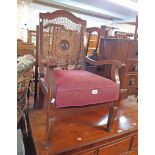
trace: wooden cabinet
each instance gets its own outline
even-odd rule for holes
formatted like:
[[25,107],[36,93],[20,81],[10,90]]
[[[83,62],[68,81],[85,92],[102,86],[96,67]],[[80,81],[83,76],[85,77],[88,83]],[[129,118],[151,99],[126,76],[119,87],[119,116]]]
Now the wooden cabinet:
[[[101,38],[100,44],[99,59],[112,59],[119,60],[127,65],[119,71],[121,84],[121,89],[126,89],[128,93],[128,95],[137,95],[138,83],[138,42],[137,40],[121,39],[109,39],[103,38],[102,40]],[[104,67],[104,72],[101,74],[104,76],[110,78],[110,65],[109,67],[108,65]]]
[[[129,96],[131,93],[131,95],[134,94],[137,96],[138,90],[138,41],[136,40],[133,40],[129,41],[129,43],[127,53],[127,57],[125,70],[124,75],[127,76],[127,74],[130,78],[128,80],[128,86],[126,83],[125,87],[127,88]],[[123,82],[123,79],[122,80]]]

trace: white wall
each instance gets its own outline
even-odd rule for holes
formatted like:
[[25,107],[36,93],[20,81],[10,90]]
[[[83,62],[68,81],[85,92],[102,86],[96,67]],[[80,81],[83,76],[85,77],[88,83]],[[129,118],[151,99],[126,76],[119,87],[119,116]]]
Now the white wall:
[[[59,10],[55,8],[42,5],[33,3],[29,4],[29,6],[21,5],[23,4],[19,3],[17,5],[17,20],[18,18],[17,27],[17,38],[24,39],[22,40],[26,41],[27,35],[27,30],[25,30],[25,29],[34,30],[36,29],[36,25],[40,24],[39,23],[39,12],[43,12],[41,13],[48,12],[52,12],[57,10]],[[112,23],[111,20],[107,20],[99,18],[97,18],[80,14],[74,13],[72,13],[79,17],[87,21],[87,27],[91,27],[95,26],[97,27],[101,27],[101,25],[110,25]],[[23,25],[26,24],[27,24],[27,26]],[[22,29],[23,27],[24,29]]]
[[112,24],[113,27],[120,28],[115,30],[116,31],[118,31],[130,33],[135,33],[135,26],[134,25],[126,24]]
[[[36,30],[36,25],[40,24],[39,23],[39,13],[42,12],[42,13],[47,12],[52,12],[58,10],[57,8],[51,7],[46,6],[34,3],[30,3],[29,5],[25,5],[24,3],[21,3],[21,0],[18,0],[17,7],[17,38],[19,38],[25,41],[27,41],[27,31],[26,29],[32,30]],[[79,17],[87,21],[87,27],[101,27],[101,25],[104,25],[111,26],[119,28],[118,30],[123,32],[134,33],[135,29],[135,26],[127,24],[113,24],[111,20],[101,19],[102,18],[97,18],[90,16],[80,14],[76,13],[72,13]],[[113,35],[114,32],[110,32],[110,35]],[[28,25],[23,25],[26,24]]]

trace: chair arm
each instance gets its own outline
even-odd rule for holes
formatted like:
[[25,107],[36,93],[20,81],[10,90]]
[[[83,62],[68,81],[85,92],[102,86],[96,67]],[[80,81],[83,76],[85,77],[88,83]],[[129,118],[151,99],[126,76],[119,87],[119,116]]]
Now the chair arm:
[[114,65],[118,67],[119,68],[123,67],[124,65],[125,67],[125,64],[118,60],[101,60],[97,61],[92,59],[87,56],[86,55],[85,60],[86,62],[91,64],[94,65],[98,66],[107,65]]
[[118,84],[120,86],[119,72],[118,71],[120,68],[125,66],[126,65],[118,60],[101,60],[97,61],[93,60],[87,56],[86,55],[85,60],[86,62],[91,64],[94,65],[98,66],[107,65],[112,65],[111,70],[111,79],[117,83],[115,84]]

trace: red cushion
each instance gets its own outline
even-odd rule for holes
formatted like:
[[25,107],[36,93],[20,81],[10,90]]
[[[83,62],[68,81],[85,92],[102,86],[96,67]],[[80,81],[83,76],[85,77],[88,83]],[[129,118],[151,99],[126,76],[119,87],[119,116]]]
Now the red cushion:
[[77,106],[81,106],[97,104],[105,102],[108,102],[118,100],[119,96],[119,86],[114,82],[110,80],[95,74],[82,70],[56,70],[54,72],[56,87],[56,106],[59,107]]

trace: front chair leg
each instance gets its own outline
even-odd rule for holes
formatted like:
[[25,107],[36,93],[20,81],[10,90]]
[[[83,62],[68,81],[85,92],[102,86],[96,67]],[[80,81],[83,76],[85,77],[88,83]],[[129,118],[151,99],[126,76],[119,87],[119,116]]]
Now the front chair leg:
[[109,108],[109,113],[107,126],[107,130],[110,132],[112,129],[113,123],[115,119],[117,112],[118,107],[114,106],[113,106]]
[[[54,119],[55,121],[54,117],[52,117],[47,120],[48,122],[46,123],[48,123],[46,127],[46,142],[45,147],[46,151],[51,145],[51,142],[53,137],[54,127]],[[51,139],[51,140],[50,141],[50,139]]]

